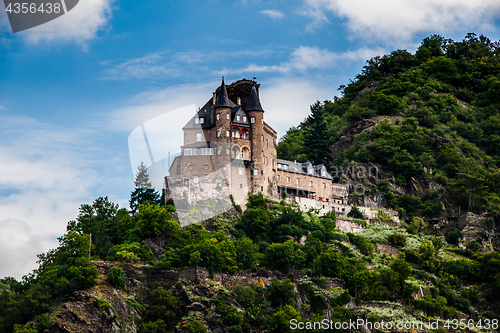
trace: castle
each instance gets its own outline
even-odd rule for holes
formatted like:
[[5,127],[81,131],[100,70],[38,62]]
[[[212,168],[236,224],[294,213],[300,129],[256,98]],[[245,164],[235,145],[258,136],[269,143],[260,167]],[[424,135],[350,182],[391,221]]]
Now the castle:
[[265,112],[261,104],[258,91],[259,84],[252,80],[243,79],[226,86],[222,78],[222,83],[203,107],[202,106],[183,128],[184,143],[181,147],[181,155],[176,157],[170,166],[169,175],[165,180],[167,200],[173,200],[179,211],[189,211],[196,202],[204,202],[205,207],[218,200],[217,206],[225,206],[213,209],[225,210],[227,205],[218,201],[230,195],[236,204],[245,204],[248,193],[256,194],[260,192],[267,198],[278,199],[284,196],[306,198],[327,203],[347,204],[347,192],[345,186],[334,184],[331,176],[324,165],[314,165],[310,162],[300,163],[278,159],[276,150],[277,140],[277,132],[263,120]]

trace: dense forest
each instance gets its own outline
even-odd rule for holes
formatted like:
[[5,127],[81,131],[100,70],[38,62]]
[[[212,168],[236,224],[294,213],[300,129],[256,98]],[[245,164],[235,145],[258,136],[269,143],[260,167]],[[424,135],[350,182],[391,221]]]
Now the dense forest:
[[[397,223],[381,209],[375,219],[367,219],[354,205],[349,216],[321,215],[313,209],[305,212],[289,201],[275,201],[250,193],[245,211],[239,207],[218,217],[182,228],[177,221],[175,207],[163,204],[158,192],[151,189],[144,165],[139,170],[129,209],[119,207],[105,198],[98,198],[91,204],[83,204],[76,220],[69,222],[57,248],[39,255],[39,268],[18,281],[10,276],[0,280],[0,332],[193,332],[356,332],[362,329],[342,328],[340,324],[361,319],[368,323],[421,323],[427,332],[475,331],[492,332],[497,330],[500,317],[500,255],[497,251],[495,237],[500,214],[500,75],[499,43],[469,33],[462,41],[456,42],[437,35],[425,38],[415,54],[400,50],[370,60],[355,79],[341,88],[341,98],[312,104],[310,116],[296,127],[290,129],[278,144],[279,158],[325,164],[332,173],[350,166],[376,165],[384,176],[366,183],[369,193],[383,196],[385,207],[398,212],[401,223]],[[75,302],[86,297],[95,301],[98,311],[95,322],[113,321],[113,329],[71,330],[69,326],[88,327],[96,323],[84,320],[75,311],[72,317],[61,315]],[[204,281],[181,279],[168,286],[157,276],[196,267],[209,273]],[[223,279],[238,274],[247,278],[257,273],[261,282],[236,284],[228,288]],[[327,328],[295,329],[290,322],[320,322],[326,318],[333,324]],[[361,226],[362,232],[344,232],[338,226],[340,220]],[[144,284],[131,275],[140,271],[145,277]],[[131,312],[139,314],[128,324],[127,319]],[[471,222],[480,233],[470,233]],[[342,182],[347,180],[341,173],[335,180]],[[435,320],[440,323],[437,328],[428,324]],[[99,269],[110,264],[105,274]],[[395,333],[411,329],[394,329]]]

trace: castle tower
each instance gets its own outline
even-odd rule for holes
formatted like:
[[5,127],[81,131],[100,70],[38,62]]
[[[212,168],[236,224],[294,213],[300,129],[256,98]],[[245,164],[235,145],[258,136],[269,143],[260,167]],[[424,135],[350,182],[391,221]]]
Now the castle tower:
[[267,136],[264,130],[264,111],[261,105],[257,90],[254,85],[251,90],[245,110],[250,118],[251,130],[251,158],[253,162],[253,168],[251,176],[252,192],[255,193],[261,192],[266,195],[268,191],[268,185],[266,171],[266,150],[265,142]]

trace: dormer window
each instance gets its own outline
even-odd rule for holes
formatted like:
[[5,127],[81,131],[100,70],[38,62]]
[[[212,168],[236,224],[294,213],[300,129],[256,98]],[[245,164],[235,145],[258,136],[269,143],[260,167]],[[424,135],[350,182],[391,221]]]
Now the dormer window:
[[243,122],[247,122],[247,117],[245,116],[243,116]]
[[195,124],[199,124],[200,120],[199,118],[195,118]]
[[236,118],[237,121],[240,121],[240,117],[241,119],[240,115],[237,115]]
[[308,168],[308,172],[311,176],[313,173],[313,169],[312,168]]
[[199,118],[199,120],[200,124],[204,124],[204,119],[206,118]]
[[202,141],[202,133],[196,133],[196,141]]

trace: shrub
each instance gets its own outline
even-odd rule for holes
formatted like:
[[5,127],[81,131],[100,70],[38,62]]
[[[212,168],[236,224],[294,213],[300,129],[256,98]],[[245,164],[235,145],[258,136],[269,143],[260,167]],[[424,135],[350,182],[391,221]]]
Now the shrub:
[[253,307],[255,300],[257,292],[252,289],[252,288],[247,286],[235,285],[233,288],[233,293],[237,302],[244,307],[247,308]]
[[118,289],[122,289],[125,285],[127,281],[127,277],[124,271],[120,267],[116,266],[113,266],[109,271],[107,275],[107,281],[116,288]]
[[269,298],[273,307],[279,307],[285,305],[289,305],[293,304],[293,301],[295,297],[294,286],[288,279],[285,279],[282,284],[278,279],[274,279],[269,289]]
[[400,247],[404,247],[406,244],[407,239],[405,235],[400,233],[392,233],[388,238],[389,242],[394,246]]
[[350,217],[357,219],[363,219],[364,217],[363,213],[359,210],[356,206],[352,205],[350,212],[347,214],[349,218]]
[[167,331],[167,326],[163,320],[160,319],[154,322],[149,322],[141,323],[138,329],[138,333],[163,333]]
[[454,228],[447,234],[446,235],[446,241],[450,244],[457,245],[459,240],[461,236],[461,232],[459,229],[455,228]]
[[97,297],[97,299],[96,297],[99,307],[103,310],[104,310],[111,307],[111,303],[107,300],[102,299]]
[[207,333],[208,331],[206,327],[199,321],[197,320],[195,320],[186,325],[186,329],[188,333]]

